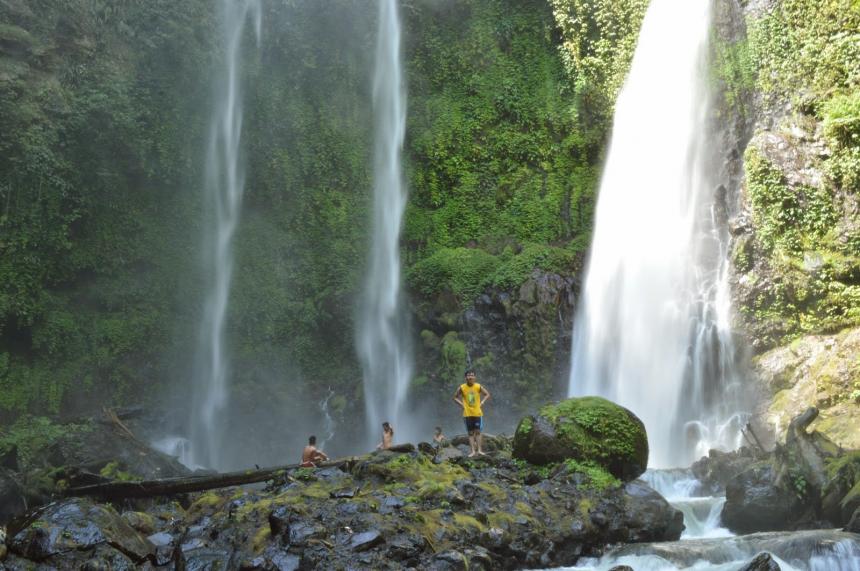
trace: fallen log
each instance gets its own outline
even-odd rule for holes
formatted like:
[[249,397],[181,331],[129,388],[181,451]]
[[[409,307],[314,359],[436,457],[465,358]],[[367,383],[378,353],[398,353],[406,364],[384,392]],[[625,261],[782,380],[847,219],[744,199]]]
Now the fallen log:
[[[65,496],[84,497],[95,497],[105,500],[115,500],[131,498],[142,498],[158,496],[167,496],[256,483],[287,478],[289,471],[301,468],[299,463],[275,467],[199,476],[193,476],[140,481],[114,481],[71,488],[65,491]],[[354,456],[346,458],[318,464],[317,468],[326,468],[348,466],[355,462]]]

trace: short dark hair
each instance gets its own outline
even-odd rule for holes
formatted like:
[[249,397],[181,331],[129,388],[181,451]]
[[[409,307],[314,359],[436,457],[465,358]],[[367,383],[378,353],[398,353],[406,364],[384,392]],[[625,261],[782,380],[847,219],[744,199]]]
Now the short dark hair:
[[469,369],[464,373],[464,377],[466,377],[470,375],[471,374],[475,375],[475,371],[471,369]]
[[315,435],[311,435],[308,440],[310,445],[315,445],[316,443],[316,437]]
[[390,425],[388,421],[386,421],[382,423],[382,425],[385,429],[386,428],[390,427]]
[[435,429],[436,431],[441,432],[442,430],[443,429],[439,426],[436,426]]

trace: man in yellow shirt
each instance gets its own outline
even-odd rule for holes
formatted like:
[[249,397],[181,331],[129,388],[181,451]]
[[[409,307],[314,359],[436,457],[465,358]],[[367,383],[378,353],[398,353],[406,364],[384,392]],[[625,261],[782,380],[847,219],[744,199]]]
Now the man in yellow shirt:
[[481,385],[475,382],[476,378],[475,372],[470,370],[465,373],[465,383],[460,385],[453,396],[453,401],[463,407],[463,415],[469,439],[471,449],[470,458],[477,454],[484,455],[482,448],[482,438],[481,434],[483,415],[481,406],[490,398],[490,393]]

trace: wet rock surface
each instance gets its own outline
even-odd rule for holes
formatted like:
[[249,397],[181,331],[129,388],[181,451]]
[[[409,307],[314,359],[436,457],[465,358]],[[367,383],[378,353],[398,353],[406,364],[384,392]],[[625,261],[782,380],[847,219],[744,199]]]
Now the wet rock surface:
[[[777,446],[771,454],[755,456],[745,469],[728,478],[726,485],[726,501],[722,514],[723,524],[735,533],[841,527],[849,524],[854,513],[860,506],[860,451],[845,451],[821,433],[807,430],[817,417],[818,410],[811,408],[792,420],[787,431],[786,444]],[[694,468],[694,472],[726,475],[741,468],[741,452],[715,456],[726,461],[722,463],[709,459],[700,461]],[[730,465],[731,471],[718,472]]]
[[774,561],[772,556],[768,553],[760,553],[747,564],[742,567],[739,571],[781,571],[779,564]]
[[[511,411],[515,413],[507,417],[492,416],[487,419],[492,425],[490,430],[512,432],[521,414],[535,410],[535,406],[546,400],[546,394],[560,394],[559,382],[567,378],[570,362],[571,335],[574,311],[580,285],[581,258],[576,260],[568,276],[536,269],[522,283],[510,288],[489,287],[469,303],[462,304],[449,294],[441,294],[433,300],[416,308],[416,320],[421,328],[421,342],[416,347],[416,367],[425,373],[429,386],[439,383],[449,383],[452,376],[462,375],[462,369],[470,365],[477,370],[479,384],[484,378],[493,380],[489,387],[493,396],[490,405],[493,409]],[[461,421],[454,407],[443,406],[439,413],[443,424],[460,426]]]
[[185,509],[174,503],[160,503],[120,515],[110,507],[74,498],[54,505],[22,527],[9,541],[13,551],[6,563],[13,570],[44,561],[59,569],[156,567],[194,569],[329,569],[338,568],[505,569],[569,565],[582,555],[599,554],[606,545],[621,542],[673,540],[681,535],[682,515],[641,481],[608,483],[567,466],[537,467],[510,458],[510,442],[496,437],[494,453],[475,459],[452,455],[455,460],[441,461],[421,452],[379,452],[349,459],[341,468],[291,470],[266,489],[230,488],[192,496]]
[[45,507],[31,516],[24,527],[7,540],[10,551],[16,555],[33,561],[53,563],[58,560],[64,561],[68,558],[89,561],[87,554],[103,547],[120,553],[110,556],[140,562],[155,556],[155,546],[126,523],[120,515],[110,506],[99,505],[83,499],[73,499]]

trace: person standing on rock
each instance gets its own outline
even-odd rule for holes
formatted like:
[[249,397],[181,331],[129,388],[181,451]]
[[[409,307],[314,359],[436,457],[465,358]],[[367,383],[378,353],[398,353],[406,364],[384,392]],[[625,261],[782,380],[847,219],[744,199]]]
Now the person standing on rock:
[[481,385],[477,383],[474,371],[468,370],[465,374],[465,382],[459,386],[453,397],[453,401],[463,407],[463,416],[469,439],[471,451],[468,457],[473,457],[477,454],[484,455],[482,448],[482,431],[483,417],[482,406],[490,397],[490,393]]

